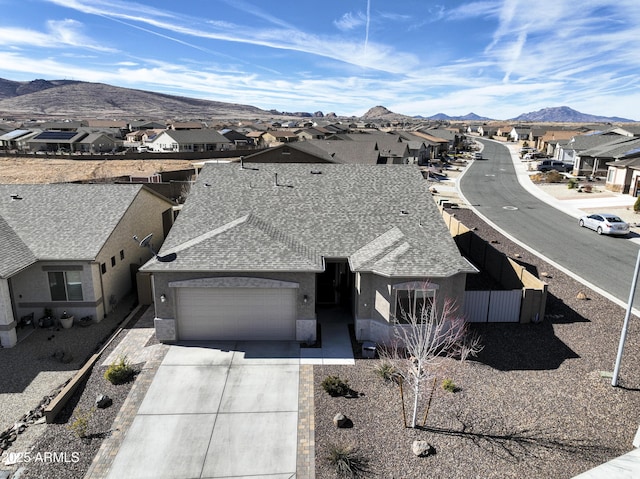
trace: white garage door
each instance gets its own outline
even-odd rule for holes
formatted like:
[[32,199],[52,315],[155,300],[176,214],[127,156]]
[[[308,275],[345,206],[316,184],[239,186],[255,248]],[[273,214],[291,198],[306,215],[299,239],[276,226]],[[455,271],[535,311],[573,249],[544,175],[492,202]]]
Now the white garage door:
[[297,289],[289,288],[178,288],[178,337],[182,340],[295,340],[296,309],[295,296]]

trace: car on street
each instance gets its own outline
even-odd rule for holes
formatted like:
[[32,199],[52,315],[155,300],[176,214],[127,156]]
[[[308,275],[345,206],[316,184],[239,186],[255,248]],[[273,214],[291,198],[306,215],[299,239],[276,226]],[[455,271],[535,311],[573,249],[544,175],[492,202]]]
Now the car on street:
[[595,214],[586,215],[579,218],[579,226],[591,229],[595,231],[599,234],[618,235],[627,235],[630,230],[630,225],[616,215],[607,213],[597,213]]
[[474,159],[477,160],[482,160],[483,158],[483,157],[482,153],[477,152],[475,153],[474,154]]

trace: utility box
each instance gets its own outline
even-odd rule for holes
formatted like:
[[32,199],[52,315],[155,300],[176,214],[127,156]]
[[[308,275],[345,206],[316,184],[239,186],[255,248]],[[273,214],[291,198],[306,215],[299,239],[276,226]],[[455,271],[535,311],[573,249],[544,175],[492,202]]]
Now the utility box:
[[371,359],[375,358],[376,350],[376,343],[367,341],[362,343],[362,354],[363,358]]

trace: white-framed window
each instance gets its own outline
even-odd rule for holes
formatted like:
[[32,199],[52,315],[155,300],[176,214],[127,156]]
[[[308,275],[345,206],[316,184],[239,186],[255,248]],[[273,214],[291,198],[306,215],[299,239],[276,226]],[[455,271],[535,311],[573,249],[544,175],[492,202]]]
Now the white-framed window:
[[421,323],[429,320],[434,310],[433,306],[438,285],[432,283],[415,281],[393,285],[392,290],[394,309],[394,318],[400,324],[407,324],[411,322],[411,318],[416,318],[417,323]]
[[59,272],[48,272],[49,283],[52,301],[83,301],[82,282],[82,271],[61,271]]
[[611,183],[614,181],[615,173],[615,168],[609,168],[608,171],[608,175],[606,181],[607,183]]

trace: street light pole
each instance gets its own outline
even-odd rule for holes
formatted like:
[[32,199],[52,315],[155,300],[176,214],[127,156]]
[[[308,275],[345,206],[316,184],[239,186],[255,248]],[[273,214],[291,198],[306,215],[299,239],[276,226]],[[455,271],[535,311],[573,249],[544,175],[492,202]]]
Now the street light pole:
[[618,384],[618,378],[621,360],[622,358],[628,327],[630,317],[633,305],[633,301],[635,294],[638,278],[640,267],[640,251],[639,249],[636,263],[628,301],[627,308],[620,339],[616,361],[611,383],[615,388]]

